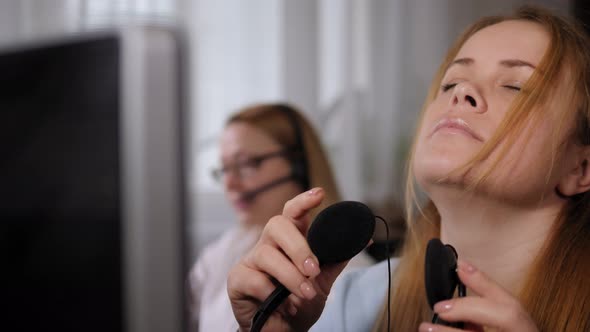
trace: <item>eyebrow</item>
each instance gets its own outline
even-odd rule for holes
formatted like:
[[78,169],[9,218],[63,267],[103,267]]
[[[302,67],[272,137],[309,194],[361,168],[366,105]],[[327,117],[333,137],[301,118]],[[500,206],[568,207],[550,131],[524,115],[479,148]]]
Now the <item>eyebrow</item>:
[[[498,63],[504,67],[510,68],[521,67],[529,67],[533,70],[537,68],[529,62],[517,59],[505,59],[507,60],[502,60]],[[472,64],[475,62],[474,59],[470,58],[459,58],[451,62],[447,68],[447,70],[454,65],[460,65],[467,66]]]

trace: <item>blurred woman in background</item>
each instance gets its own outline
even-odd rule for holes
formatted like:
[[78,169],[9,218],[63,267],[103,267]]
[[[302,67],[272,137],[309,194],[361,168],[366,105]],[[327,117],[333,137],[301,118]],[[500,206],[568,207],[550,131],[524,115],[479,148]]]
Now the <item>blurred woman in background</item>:
[[[317,135],[308,121],[292,106],[285,104],[260,104],[247,107],[229,118],[221,136],[220,145],[222,167],[213,171],[213,176],[223,184],[226,196],[238,218],[238,223],[226,232],[217,240],[204,249],[189,275],[191,322],[199,331],[235,331],[237,327],[226,290],[226,279],[231,267],[256,244],[264,226],[271,217],[281,213],[285,203],[297,195],[314,187],[321,186],[326,191],[325,199],[320,206],[311,213],[311,218],[325,207],[339,201],[340,197],[327,156]],[[361,253],[351,265],[366,266],[373,262],[368,255]]]

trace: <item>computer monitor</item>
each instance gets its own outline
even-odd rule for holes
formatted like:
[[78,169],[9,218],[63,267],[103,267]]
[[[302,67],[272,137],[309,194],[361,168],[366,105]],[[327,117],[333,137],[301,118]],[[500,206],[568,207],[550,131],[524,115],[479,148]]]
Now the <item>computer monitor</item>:
[[19,46],[0,50],[0,262],[0,331],[182,331],[185,327],[183,316],[184,237],[183,134],[179,43],[173,30],[153,27],[130,27],[119,30]]

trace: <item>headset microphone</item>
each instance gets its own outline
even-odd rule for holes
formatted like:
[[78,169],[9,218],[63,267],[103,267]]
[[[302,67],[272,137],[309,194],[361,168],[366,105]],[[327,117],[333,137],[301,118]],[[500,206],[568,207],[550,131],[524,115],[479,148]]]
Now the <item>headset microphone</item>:
[[284,183],[288,182],[294,179],[293,175],[287,175],[289,176],[282,177],[272,181],[258,188],[248,191],[241,195],[241,199],[245,200],[246,201],[251,201],[258,195]]
[[304,191],[311,189],[306,152],[303,140],[303,134],[295,110],[287,105],[280,104],[276,106],[285,115],[293,130],[295,143],[289,150],[289,154],[288,154],[291,165],[291,174],[287,176],[279,178],[251,191],[245,192],[241,197],[243,200],[250,201],[254,199],[257,195],[273,188],[286,182],[293,180],[300,184]]
[[[318,259],[321,266],[345,261],[352,258],[366,247],[372,237],[375,226],[375,216],[367,206],[359,202],[349,201],[344,201],[329,206],[318,214],[308,231],[307,241],[312,251]],[[251,332],[259,332],[273,311],[291,294],[284,285],[279,284],[275,290],[261,305],[252,320]]]
[[[452,298],[458,285],[458,293],[459,297],[464,297],[466,292],[465,286],[460,280],[456,272],[457,266],[457,254],[455,249],[450,245],[445,245],[437,238],[433,238],[428,242],[426,251],[425,262],[425,285],[428,302],[431,308],[438,302]],[[465,325],[462,322],[454,323],[444,321],[438,317],[438,313],[433,315],[432,323],[461,328]]]

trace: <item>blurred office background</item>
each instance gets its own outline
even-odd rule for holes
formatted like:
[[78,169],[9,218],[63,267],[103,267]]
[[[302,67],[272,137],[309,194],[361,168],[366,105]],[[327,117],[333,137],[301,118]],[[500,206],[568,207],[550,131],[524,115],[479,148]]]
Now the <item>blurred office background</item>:
[[300,106],[322,134],[345,199],[361,200],[384,209],[401,201],[403,188],[402,179],[404,161],[417,116],[431,79],[443,55],[457,34],[478,17],[506,11],[525,3],[542,4],[566,14],[588,17],[588,6],[581,0],[485,0],[229,0],[0,0],[0,47],[31,41],[100,30],[121,25],[138,24],[160,25],[177,29],[185,61],[182,69],[186,86],[186,117],[189,121],[186,148],[188,220],[185,226],[187,243],[187,265],[194,260],[201,248],[235,222],[231,209],[225,201],[222,188],[210,178],[210,169],[218,165],[217,140],[227,116],[246,104],[254,102],[284,100]]

